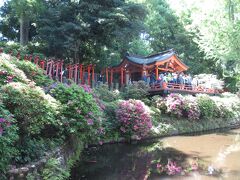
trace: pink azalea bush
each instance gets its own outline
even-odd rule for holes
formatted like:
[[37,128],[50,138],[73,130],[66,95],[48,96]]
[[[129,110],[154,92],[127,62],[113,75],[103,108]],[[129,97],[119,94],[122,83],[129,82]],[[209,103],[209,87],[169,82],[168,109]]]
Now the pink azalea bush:
[[179,94],[171,94],[164,98],[162,97],[157,97],[153,98],[153,102],[155,107],[159,109],[163,113],[178,117],[183,117],[187,118],[191,120],[198,120],[200,117],[200,109],[197,102],[196,98],[192,96],[183,96]]
[[183,114],[184,104],[184,100],[182,96],[183,95],[175,94],[171,94],[165,99],[166,107],[167,107],[167,111],[166,112],[172,115],[174,115],[178,117],[181,117]]
[[118,107],[116,111],[116,116],[119,121],[120,125],[120,130],[123,135],[128,138],[130,138],[134,136],[139,139],[142,137],[146,136],[152,127],[152,123],[149,108],[142,102],[143,101],[130,99],[131,100],[124,100],[119,102]]
[[197,102],[195,97],[191,96],[187,96],[185,97],[184,98],[184,109],[186,117],[191,120],[198,120],[200,119],[200,115],[201,115],[200,109]]

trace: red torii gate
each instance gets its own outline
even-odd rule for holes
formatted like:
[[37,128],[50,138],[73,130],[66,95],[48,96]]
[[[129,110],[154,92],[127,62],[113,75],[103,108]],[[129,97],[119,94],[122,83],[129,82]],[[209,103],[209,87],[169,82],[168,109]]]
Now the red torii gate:
[[[68,64],[66,67],[66,68],[68,71],[68,79],[72,79],[76,84],[78,81],[79,80],[81,84],[85,84],[84,74],[87,70],[88,75],[87,78],[88,85],[92,84],[91,83],[91,79],[93,83],[95,80],[95,73],[94,69],[95,65],[89,64],[90,65],[76,64]],[[91,78],[92,75],[92,80]]]

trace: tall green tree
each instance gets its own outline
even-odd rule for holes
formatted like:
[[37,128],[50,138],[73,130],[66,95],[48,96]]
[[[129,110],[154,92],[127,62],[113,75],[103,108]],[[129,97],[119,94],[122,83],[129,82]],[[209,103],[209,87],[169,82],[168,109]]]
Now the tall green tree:
[[25,45],[28,43],[29,39],[29,33],[30,25],[30,21],[34,19],[43,6],[43,1],[41,0],[13,0],[9,1],[9,8],[11,9],[11,13],[14,13],[15,17],[18,19],[19,23],[20,40],[20,44],[24,46]]
[[148,34],[148,40],[154,52],[164,51],[168,49],[175,49],[181,59],[190,67],[190,71],[195,74],[202,72],[212,72],[212,62],[206,61],[204,58],[204,53],[199,50],[198,44],[194,42],[195,33],[186,31],[184,25],[179,18],[175,13],[175,12],[170,6],[166,0],[148,0],[142,2],[146,7],[148,11],[148,15],[145,22],[147,29],[146,34]]
[[214,64],[215,69],[218,68],[219,75],[220,75],[225,79],[227,87],[228,87],[234,91],[236,91],[240,81],[240,26],[240,21],[239,17],[240,9],[240,0],[214,0],[210,1],[204,0],[201,1],[193,0],[191,6],[186,6],[190,3],[186,0],[182,0],[180,1],[186,5],[183,9],[182,7],[181,11],[180,16],[184,17],[187,13],[190,20],[191,18],[191,23],[184,25],[188,27],[188,31],[196,34],[195,41],[198,45],[200,49],[204,52],[206,59],[214,60]]
[[[46,50],[50,56],[51,55],[61,57],[63,56],[71,58],[74,62],[85,61],[97,63],[101,63],[104,65],[110,65],[111,62],[105,60],[113,57],[109,55],[112,53],[119,54],[113,56],[114,58],[123,56],[129,48],[130,42],[144,30],[143,22],[146,14],[146,12],[143,6],[135,3],[128,2],[128,3],[122,0],[95,0],[89,1],[85,0],[77,1],[65,1],[48,1],[47,9],[38,20],[38,39],[47,45]],[[110,56],[107,59],[106,56]]]

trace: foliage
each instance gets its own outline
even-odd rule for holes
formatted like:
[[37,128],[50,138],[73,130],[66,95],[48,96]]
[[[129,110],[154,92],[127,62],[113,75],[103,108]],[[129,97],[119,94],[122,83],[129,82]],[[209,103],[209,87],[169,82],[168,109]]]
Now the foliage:
[[64,122],[65,130],[67,135],[73,134],[81,136],[85,140],[89,140],[94,138],[98,135],[98,131],[97,131],[101,124],[101,112],[96,102],[91,94],[85,92],[84,89],[76,85],[67,86],[59,84],[56,88],[51,90],[51,94],[58,100],[62,103],[62,109],[61,113],[64,117]]
[[166,112],[172,115],[174,115],[178,117],[184,116],[183,115],[183,109],[184,105],[183,98],[181,95],[177,94],[170,94],[166,99],[166,105],[167,109]]
[[200,114],[201,114],[200,110],[199,105],[194,97],[190,95],[191,96],[185,96],[184,99],[184,106],[183,110],[187,118],[191,120],[196,120],[200,119]]
[[217,116],[217,107],[215,103],[209,96],[205,95],[199,95],[197,98],[197,102],[199,106],[201,114],[202,119],[203,118],[210,119]]
[[53,98],[49,95],[45,94],[42,89],[32,84],[27,85],[20,83],[11,83],[2,87],[3,101],[6,106],[15,117],[19,128],[20,134],[24,135],[25,134],[30,135],[39,134],[44,132],[49,134],[57,132],[61,126],[61,121],[57,119],[58,112],[60,109],[60,104]]
[[184,96],[177,94],[171,94],[165,98],[157,96],[153,97],[152,100],[153,112],[154,110],[153,116],[159,118],[160,112],[157,112],[157,110],[161,111],[164,114],[168,114],[179,118],[181,117],[186,118],[190,120],[209,119],[216,118],[226,118],[238,117],[240,113],[238,113],[240,104],[237,95],[228,94],[224,93],[226,94],[221,97],[211,97],[207,95],[198,95],[197,97],[191,96]]
[[113,91],[109,90],[109,88],[107,84],[103,84],[98,87],[94,89],[94,93],[102,100],[106,102],[112,102],[117,100],[121,98],[119,92],[117,91]]
[[18,135],[17,131],[18,131],[15,120],[12,115],[6,108],[2,103],[0,100],[0,151],[1,155],[0,162],[0,179],[5,179],[4,174],[6,171],[9,164],[13,157],[17,155],[18,153],[17,148],[16,150],[15,144],[18,139]]
[[[37,32],[38,32],[37,38],[45,45],[45,53],[48,55],[53,55],[59,57],[72,57],[77,63],[80,60],[91,62],[97,62],[100,58],[101,65],[106,66],[116,62],[116,57],[120,58],[126,51],[129,42],[137,36],[142,29],[144,29],[142,22],[146,13],[145,9],[140,5],[135,3],[117,0],[104,1],[98,0],[89,1],[85,0],[81,1],[61,1],[57,2],[53,1],[46,1],[46,9],[39,19],[36,22],[38,26]],[[125,40],[121,39],[125,36]],[[113,55],[109,56],[110,52]],[[63,37],[62,34],[66,34]]]
[[122,97],[125,99],[134,99],[141,100],[147,97],[148,93],[149,86],[143,81],[136,81],[138,82],[133,82],[133,83],[125,87],[122,93]]
[[[211,71],[217,73],[225,79],[227,87],[234,91],[237,91],[237,85],[240,81],[239,68],[239,37],[240,39],[239,32],[240,22],[238,16],[240,11],[239,0],[219,0],[207,1],[208,0],[199,1],[195,0],[191,1],[182,0],[177,2],[172,2],[172,7],[178,11],[179,16],[184,24],[188,32],[195,34],[195,41],[204,53],[205,59],[212,59],[213,64],[211,66],[216,68]],[[199,22],[199,17],[201,19]]]
[[[194,40],[195,34],[191,32],[186,31],[185,27],[178,16],[176,16],[175,12],[169,4],[168,0],[143,0],[143,3],[148,11],[148,14],[145,22],[147,29],[144,35],[144,39],[148,41],[154,53],[171,49],[175,49],[181,59],[190,67],[189,71],[195,74],[200,73],[207,72],[207,73],[211,72],[211,66],[208,65],[213,62],[204,60],[204,53],[201,52],[197,44]],[[194,65],[197,64],[197,66]]]
[[129,139],[133,136],[135,136],[139,138],[146,136],[152,127],[152,125],[150,113],[148,108],[144,103],[139,100],[135,100],[129,99],[131,100],[124,101],[120,101],[117,108],[116,113],[117,119],[119,120],[121,133],[127,138]]
[[[0,71],[4,72],[1,75],[1,85],[5,84],[7,82],[3,82],[5,81],[5,78],[7,78],[8,83],[10,79],[10,81],[11,81],[27,83],[30,81],[26,76],[23,71],[17,68],[16,65],[11,62],[11,57],[5,54],[1,54],[0,57]],[[5,77],[5,76],[9,76],[9,77]]]
[[17,148],[19,152],[18,156],[15,156],[14,159],[14,163],[21,164],[26,164],[34,161],[39,160],[39,158],[45,155],[45,152],[52,150],[54,148],[63,144],[61,137],[53,138],[44,138],[44,136],[40,136],[36,137],[27,137],[21,138],[21,141],[16,144],[16,148]]
[[27,61],[15,61],[14,64],[16,64],[17,68],[18,68],[24,72],[29,79],[35,82],[37,86],[41,86],[44,87],[50,85],[53,81],[50,79],[45,75],[44,76],[44,71],[31,62]]
[[119,133],[118,134],[119,127],[120,125],[118,120],[116,116],[116,111],[118,107],[118,101],[114,101],[112,102],[106,102],[105,104],[104,115],[102,123],[102,125],[104,129],[104,138],[116,139],[117,138]]
[[165,104],[164,97],[160,96],[153,96],[152,99],[152,106],[160,110],[161,112],[166,113],[167,109],[166,102]]
[[61,164],[58,159],[52,158],[48,160],[43,170],[42,174],[43,180],[62,180],[66,179],[70,176],[69,172],[64,170],[61,166]]

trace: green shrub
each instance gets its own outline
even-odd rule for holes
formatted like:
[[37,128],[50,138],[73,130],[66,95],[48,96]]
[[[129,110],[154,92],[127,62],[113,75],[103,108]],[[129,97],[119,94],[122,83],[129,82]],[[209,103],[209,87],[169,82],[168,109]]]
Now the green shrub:
[[35,82],[37,86],[48,86],[53,83],[53,79],[52,81],[48,76],[45,75],[43,70],[31,62],[27,61],[14,61],[15,65],[16,63],[17,68],[21,69],[26,75],[28,78],[29,79]]
[[118,106],[118,101],[113,101],[115,102],[109,102],[104,104],[105,106],[104,113],[104,117],[102,123],[102,125],[104,129],[104,135],[105,139],[106,137],[112,139],[117,139],[119,136],[119,132],[118,134],[119,128],[119,122],[116,117],[116,110]]
[[116,91],[110,91],[108,87],[108,85],[104,84],[103,84],[98,87],[99,88],[94,89],[94,93],[102,100],[106,102],[110,102],[115,101],[119,99],[121,99],[121,98],[120,94]]
[[122,97],[127,100],[128,99],[135,99],[140,100],[145,99],[148,95],[149,93],[148,92],[149,86],[143,81],[139,81],[135,82],[132,82],[134,83],[125,87],[122,93]]
[[13,157],[17,155],[19,153],[18,152],[15,146],[15,142],[18,140],[18,136],[17,131],[18,129],[15,123],[15,121],[10,113],[4,106],[1,101],[0,104],[0,152],[1,156],[0,161],[0,179],[4,179],[6,178],[4,175],[7,168]]
[[65,85],[60,84],[54,89],[52,89],[50,93],[58,100],[63,104],[62,114],[65,118],[65,120],[64,127],[65,125],[66,134],[76,134],[80,136],[86,140],[94,139],[97,135],[98,129],[101,123],[101,117],[102,117],[100,109],[97,104],[92,95],[84,91],[84,89],[76,85],[69,86],[65,86]]
[[19,153],[19,155],[14,157],[14,161],[18,164],[24,164],[37,160],[44,155],[44,153],[57,147],[58,146],[63,144],[63,141],[59,138],[60,139],[54,138],[43,138],[39,136],[35,138],[26,136],[23,138],[16,144],[16,148],[18,149]]
[[65,170],[62,168],[60,163],[59,160],[55,159],[56,158],[52,158],[48,160],[42,172],[42,176],[43,180],[62,180],[66,179],[70,176],[69,172]]
[[21,134],[25,134],[29,135],[40,134],[42,131],[42,134],[56,134],[57,130],[61,127],[61,122],[57,118],[58,113],[59,115],[60,106],[59,102],[58,102],[53,98],[49,95],[46,95],[41,88],[38,87],[31,84],[27,85],[20,83],[10,83],[2,87],[3,101],[5,105],[15,117]]
[[208,119],[213,118],[217,116],[218,108],[215,102],[207,95],[199,95],[197,98],[197,103],[200,110],[201,117],[204,118]]

